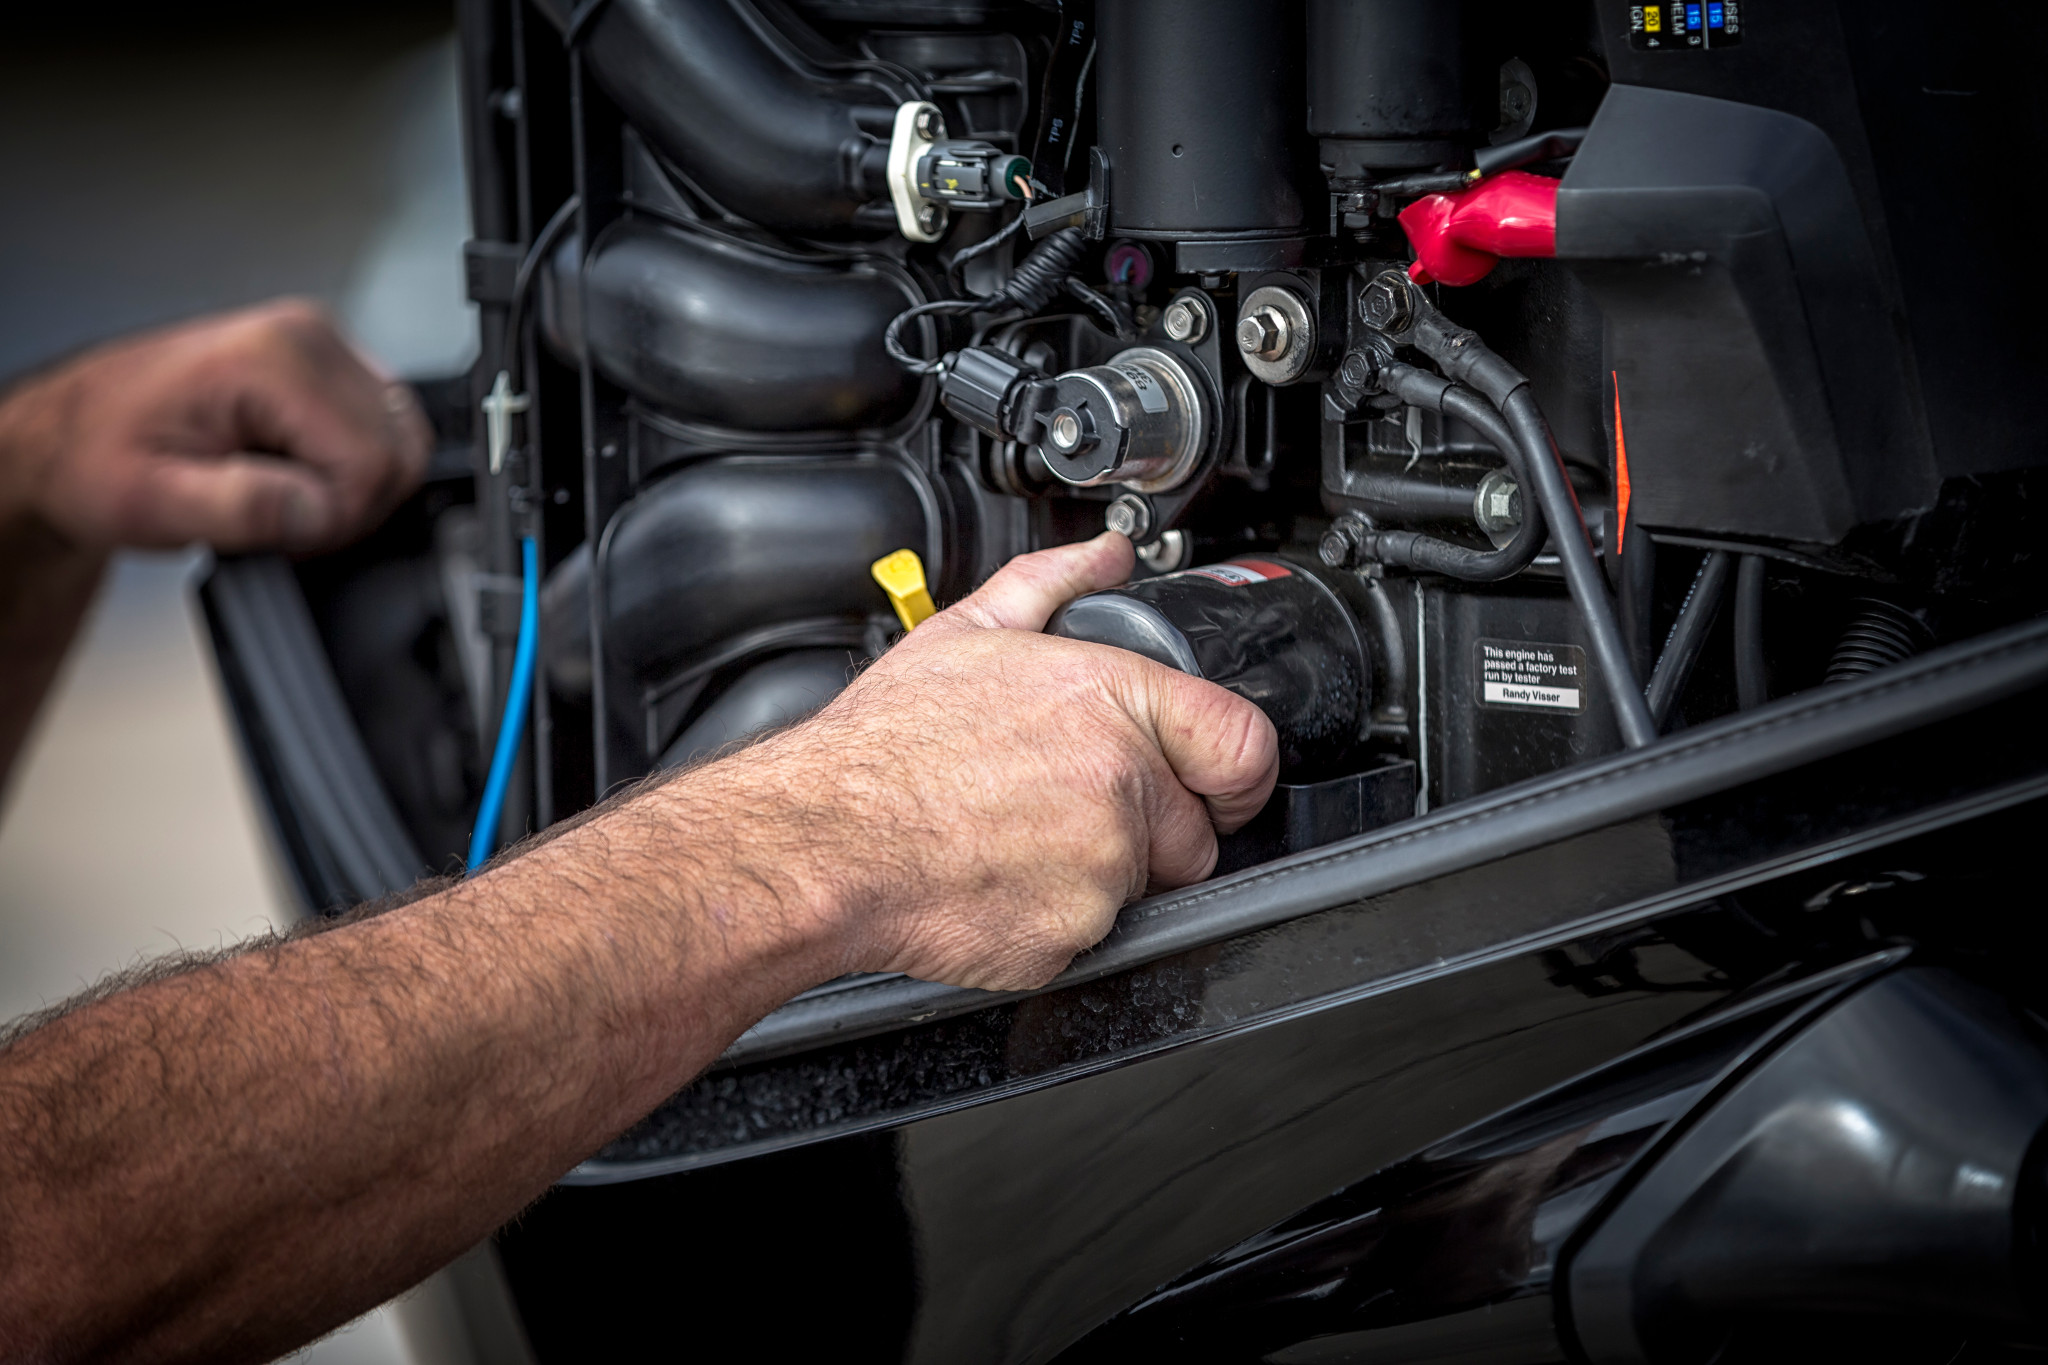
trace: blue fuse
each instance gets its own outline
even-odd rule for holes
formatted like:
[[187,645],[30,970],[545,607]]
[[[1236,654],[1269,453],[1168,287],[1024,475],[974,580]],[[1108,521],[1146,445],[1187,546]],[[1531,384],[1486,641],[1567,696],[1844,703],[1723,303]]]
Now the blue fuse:
[[1702,5],[1697,3],[1689,3],[1684,6],[1686,27],[1688,31],[1695,31],[1703,27],[1702,20]]
[[1720,30],[1725,27],[1724,6],[1721,0],[1710,0],[1706,7],[1707,22],[1709,29]]

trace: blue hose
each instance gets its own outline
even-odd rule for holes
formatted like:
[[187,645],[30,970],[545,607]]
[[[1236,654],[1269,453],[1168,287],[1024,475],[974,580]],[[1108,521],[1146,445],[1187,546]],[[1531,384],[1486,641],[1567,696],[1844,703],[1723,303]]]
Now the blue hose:
[[507,696],[492,762],[474,828],[467,861],[467,872],[474,875],[494,853],[506,792],[520,751],[531,697],[537,649],[539,554],[534,536],[522,537],[522,600],[519,630]]

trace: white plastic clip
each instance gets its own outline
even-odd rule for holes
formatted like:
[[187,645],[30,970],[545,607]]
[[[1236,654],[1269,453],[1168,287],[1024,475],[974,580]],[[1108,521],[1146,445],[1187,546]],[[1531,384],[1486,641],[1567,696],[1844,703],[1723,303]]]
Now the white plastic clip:
[[530,405],[529,395],[511,393],[509,372],[501,370],[497,375],[491,391],[480,403],[486,419],[490,473],[496,475],[500,473],[511,441],[511,420],[514,415],[527,411]]
[[[927,116],[936,124],[941,112],[932,103],[912,101],[901,105],[896,112],[886,164],[886,177],[901,234],[908,240],[926,243],[939,241],[947,219],[943,206],[928,204],[919,193],[916,182],[917,166],[921,157],[932,148],[934,139],[925,136],[918,129],[920,118]],[[933,226],[927,227],[920,216],[920,209],[933,208]]]

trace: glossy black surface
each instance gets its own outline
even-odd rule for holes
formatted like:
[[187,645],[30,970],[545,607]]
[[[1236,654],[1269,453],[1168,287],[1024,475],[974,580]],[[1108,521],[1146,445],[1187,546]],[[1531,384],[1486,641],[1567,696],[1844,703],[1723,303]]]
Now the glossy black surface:
[[1944,1360],[1970,1340],[2043,1342],[2032,1312],[2039,1269],[2023,1256],[2037,1209],[2032,1154],[2048,1118],[2048,1041],[2041,1024],[1994,991],[1943,969],[1901,971],[1862,989],[1768,1057],[1663,1152],[1571,1257],[1569,1305],[1575,1339],[1591,1361],[1693,1365],[1754,1360],[1792,1334],[1864,1343],[1903,1338],[1915,1348],[1879,1352],[1900,1359]]
[[[1423,1150],[1239,1244],[1133,1306],[1061,1357],[1078,1363],[1167,1355],[1177,1359],[1249,1360],[1314,1337],[1375,1332],[1550,1293],[1562,1246],[1661,1134],[1679,1122],[1720,1076],[1899,955],[1880,953],[1752,997]],[[1525,1344],[1534,1355],[1554,1343],[1548,1314],[1525,1320]]]
[[[783,1314],[782,1268],[813,1265],[819,1238],[850,1266],[909,1255],[914,1304],[907,1318],[846,1316],[846,1349],[868,1359],[1043,1361],[1201,1264],[1373,1175],[1437,1148],[1388,1180],[1415,1179],[1433,1161],[1450,1177],[1463,1157],[1507,1155],[1576,1103],[1601,1108],[1599,1077],[1574,1085],[1551,1112],[1530,1099],[1689,1027],[1706,1039],[1721,1005],[1908,943],[2001,991],[2037,995],[2041,926],[2005,910],[2033,873],[2015,844],[2045,813],[2039,801],[1844,857],[1820,857],[1638,922],[1454,966],[1383,990],[1288,1013],[1056,1085],[1012,1091],[996,1102],[899,1123],[889,1135],[845,1139],[651,1181],[557,1189],[502,1239],[516,1290],[547,1306],[565,1335],[542,1339],[543,1359],[578,1359],[577,1350],[656,1350],[684,1316],[703,1349],[792,1350],[814,1328],[803,1314]],[[706,1207],[766,1183],[784,1192],[757,1219],[785,1233],[779,1245],[698,1281],[704,1224],[664,1211]],[[1074,999],[1020,1005],[969,1063],[1022,1068],[1091,1013]],[[856,1147],[895,1185],[903,1222],[842,1217],[835,1184]],[[1508,1289],[1540,1262],[1502,1257],[1502,1240],[1440,1224],[1439,1251],[1487,1257],[1480,1292]],[[1427,936],[1443,917],[1423,898],[1405,897],[1375,907],[1391,933]],[[1488,1321],[1525,1340],[1528,1319],[1447,1313],[1445,1331],[1473,1333]],[[943,1066],[936,1052],[899,1058],[904,1084]],[[1487,1116],[1524,1106],[1527,1130],[1512,1117],[1475,1129]],[[1588,1154],[1586,1192],[1597,1195],[1597,1154]],[[1410,1298],[1424,1308],[1448,1306],[1420,1292]]]
[[[832,79],[760,29],[745,10],[719,0],[680,4],[661,0],[607,0],[587,22],[584,49],[595,79],[667,157],[684,166],[722,204],[758,223],[802,233],[851,227],[861,206],[887,194],[879,175],[895,108],[913,91],[910,83],[865,71],[850,79]],[[569,0],[546,0],[549,17],[565,28],[584,7]]]
[[[622,221],[599,238],[581,269],[580,317],[548,318],[566,360],[585,346],[599,371],[630,394],[680,418],[744,430],[786,432],[885,426],[909,411],[919,386],[887,356],[880,339],[890,319],[922,299],[905,274],[887,259],[793,258],[635,216]],[[557,260],[571,269],[549,293],[566,301],[578,297],[573,254]]]
[[[657,1350],[682,1313],[708,1348],[802,1353],[819,1327],[803,1314],[776,1315],[784,1278],[909,1265],[868,1303],[835,1316],[848,1355],[921,1361],[1050,1359],[1147,1298],[1116,1332],[1168,1321],[1163,1287],[1211,1276],[1249,1339],[1202,1331],[1215,1359],[1427,1359],[1461,1341],[1506,1360],[1555,1357],[1540,1294],[1563,1236],[1653,1136],[1677,1100],[1789,1005],[1727,1011],[1876,952],[1912,946],[2007,994],[2034,994],[2040,926],[2008,908],[2034,884],[2025,845],[2048,806],[2048,740],[2026,723],[2042,693],[2019,693],[1622,819],[1479,860],[1027,998],[991,998],[969,1013],[715,1069],[557,1189],[501,1240],[545,1360]],[[773,1189],[739,1259],[706,1257],[682,1209],[711,1209]],[[1306,1305],[1287,1265],[1260,1252],[1284,1242],[1353,1295]],[[838,1213],[838,1190],[858,1168],[860,1189],[895,1189],[889,1213]],[[1406,1268],[1457,1263],[1466,1275],[1400,1277]],[[1520,1202],[1481,1173],[1488,1166],[1532,1194]],[[853,982],[817,1003],[894,987]],[[1824,708],[1863,694],[1844,689],[1811,700]],[[1366,1202],[1399,1212],[1367,1220]]]
[[606,656],[609,713],[637,752],[635,773],[649,769],[702,698],[733,672],[786,650],[815,647],[864,652],[869,617],[890,610],[868,570],[874,561],[900,548],[917,549],[929,564],[941,564],[937,494],[918,467],[887,454],[732,456],[696,462],[656,482],[617,515],[600,545],[597,592]]

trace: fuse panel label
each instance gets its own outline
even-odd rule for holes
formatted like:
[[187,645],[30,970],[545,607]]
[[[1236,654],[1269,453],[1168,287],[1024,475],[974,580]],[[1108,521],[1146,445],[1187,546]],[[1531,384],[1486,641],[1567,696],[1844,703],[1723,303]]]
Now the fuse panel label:
[[1630,45],[1639,50],[1688,51],[1728,47],[1740,44],[1743,28],[1743,0],[1680,0],[1676,3],[1661,3],[1630,6]]
[[1580,713],[1584,712],[1588,676],[1584,651],[1573,645],[1482,638],[1476,642],[1476,661],[1481,705],[1550,712]]

